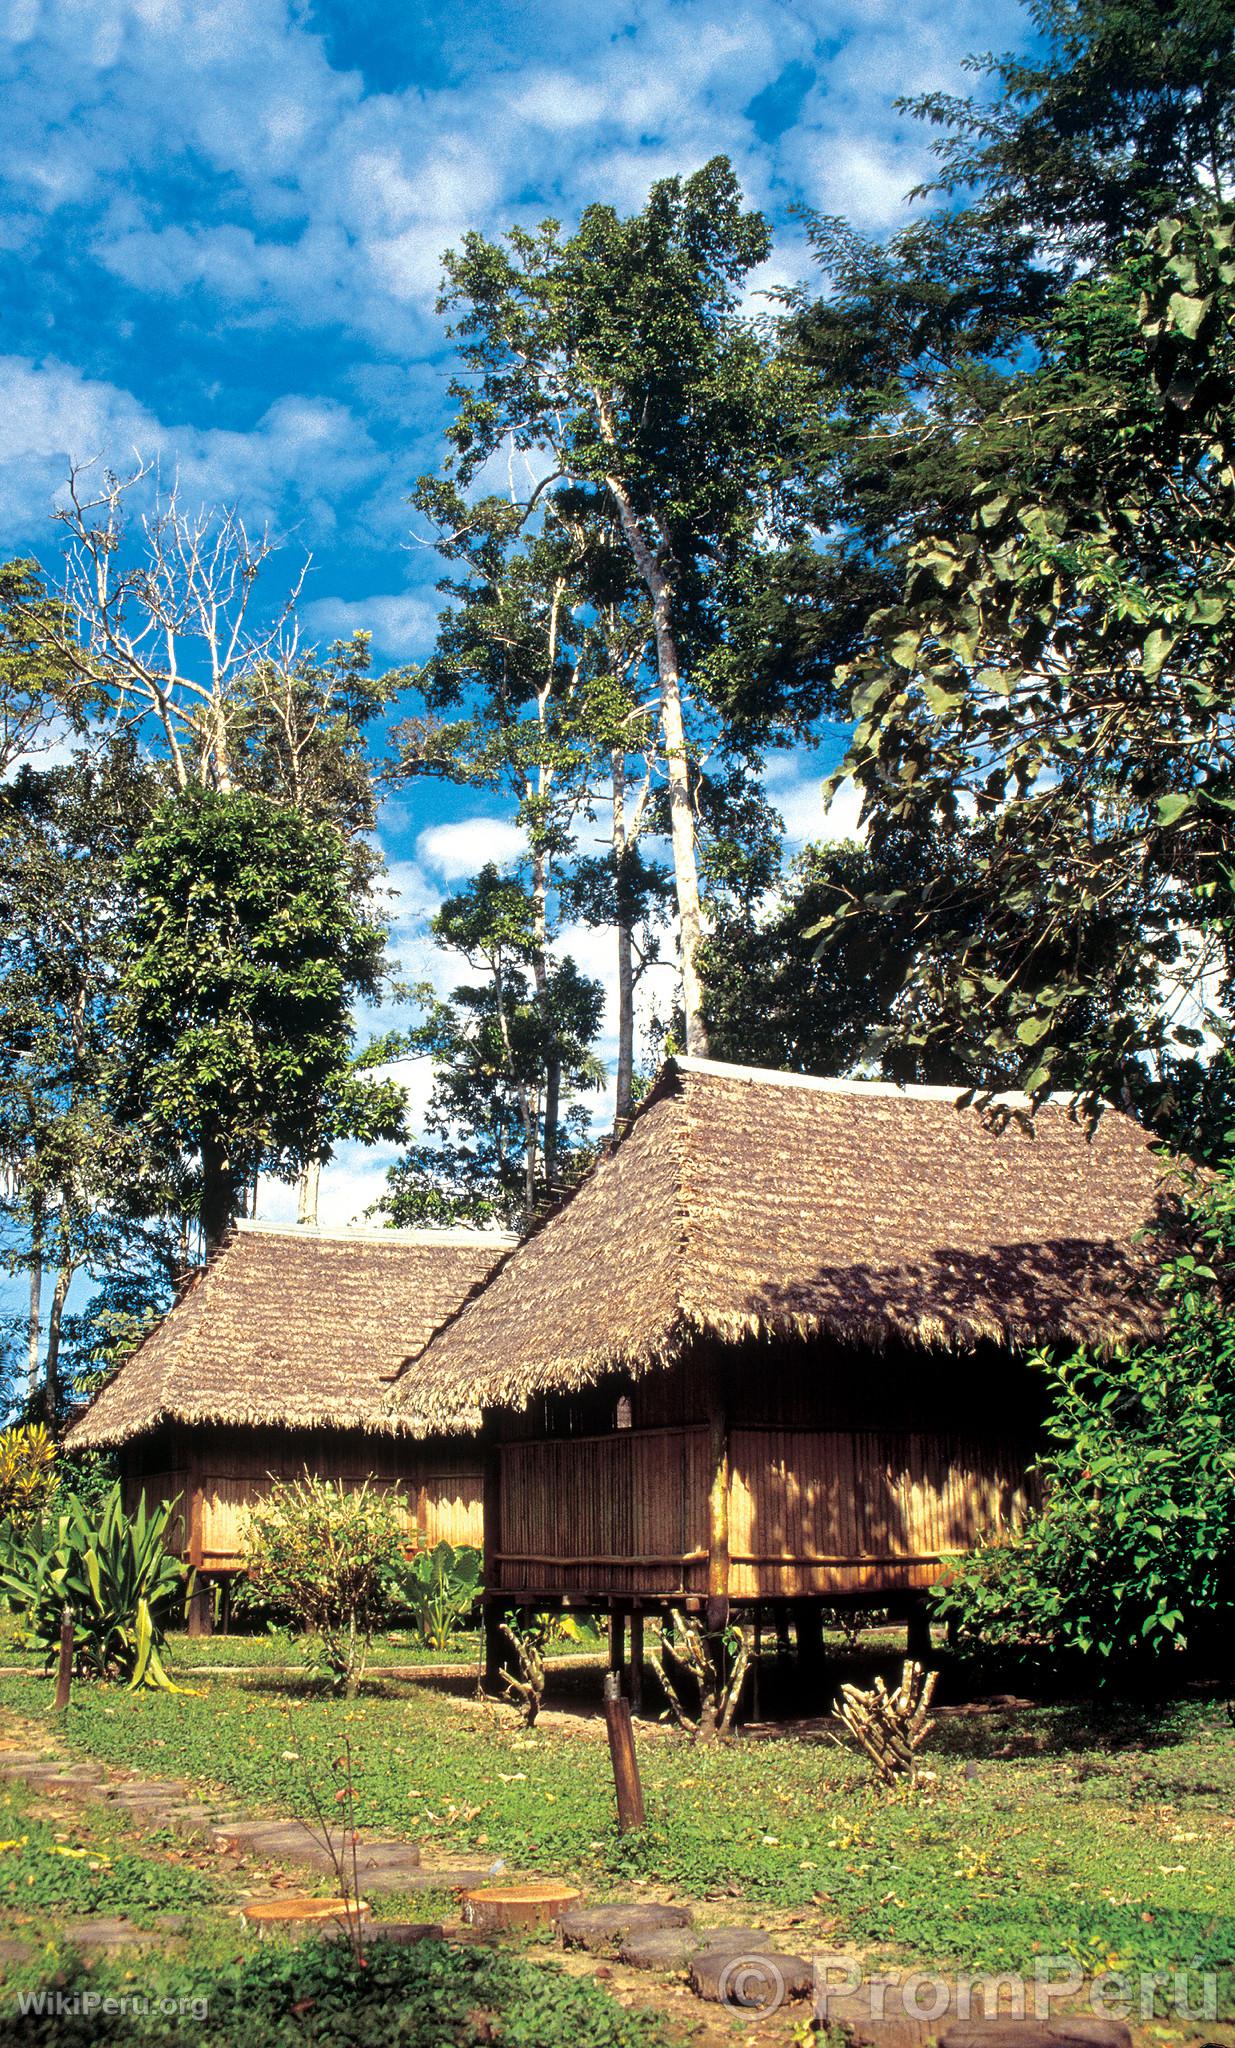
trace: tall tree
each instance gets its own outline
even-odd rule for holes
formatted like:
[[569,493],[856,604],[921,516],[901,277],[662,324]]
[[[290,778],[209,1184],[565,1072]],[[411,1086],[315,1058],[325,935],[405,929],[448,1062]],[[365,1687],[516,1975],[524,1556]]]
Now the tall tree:
[[672,845],[687,1042],[694,1052],[707,1049],[697,961],[702,932],[694,805],[684,700],[692,690],[704,695],[706,659],[724,629],[718,591],[756,532],[774,459],[768,367],[758,332],[740,311],[743,286],[770,250],[768,223],[745,208],[729,163],[717,158],[691,177],[658,182],[642,212],[623,220],[606,205],[587,208],[573,236],[549,220],[534,234],[514,229],[500,245],[473,234],[445,258],[444,309],[457,315],[453,331],[470,378],[452,387],[460,407],[452,429],[451,488],[465,488],[506,439],[546,468],[524,507],[529,514],[547,493],[586,507],[611,526],[650,605]]
[[1230,191],[1235,167],[1235,25],[1227,0],[1029,0],[1033,54],[974,57],[968,66],[981,83],[972,97],[935,93],[899,105],[937,130],[938,173],[916,196],[941,201],[883,241],[872,241],[838,218],[814,217],[808,225],[824,278],[822,293],[803,289],[788,305],[780,336],[788,391],[798,402],[775,546],[746,563],[732,632],[737,658],[726,675],[734,713],[777,699],[806,726],[822,711],[848,713],[836,671],[866,647],[869,614],[897,599],[912,541],[964,528],[969,516],[968,433],[999,410],[1016,379],[1035,363],[1052,310],[1075,277],[1112,259],[1126,237],[1203,195]]
[[[531,966],[544,1017],[546,1178],[555,1178],[557,1059],[549,1012],[550,940],[554,899],[588,921],[614,927],[618,964],[618,1120],[629,1115],[639,934],[661,902],[658,872],[640,859],[639,839],[661,822],[655,774],[660,735],[645,676],[651,629],[646,600],[630,591],[605,528],[550,501],[540,532],[527,532],[521,508],[489,497],[471,506],[437,485],[433,506],[450,521],[438,544],[452,568],[439,587],[452,603],[440,617],[436,651],[412,678],[427,711],[396,729],[401,777],[435,775],[507,796],[527,837],[534,938]],[[577,836],[584,827],[606,832],[610,852],[581,864]]]
[[542,944],[534,895],[517,879],[487,865],[470,886],[444,902],[433,924],[439,943],[462,955],[479,979],[456,987],[444,1001],[423,990],[425,1017],[410,1038],[434,1056],[436,1074],[427,1120],[435,1144],[419,1146],[392,1170],[381,1210],[394,1225],[446,1218],[476,1222],[495,1216],[526,1229],[545,1200],[558,1192],[572,1152],[589,1144],[590,1117],[585,1105],[571,1099],[601,1086],[604,1070],[590,1049],[600,1024],[602,987],[581,975],[571,958],[544,963],[545,987],[533,975]]
[[75,662],[64,650],[65,627],[63,607],[46,593],[38,563],[26,558],[0,563],[0,778],[7,778],[24,759],[44,749],[52,739],[80,726],[91,702]]
[[[176,1155],[156,1152],[141,1126],[118,1118],[115,1104],[126,1051],[116,1027],[116,992],[126,906],[124,864],[146,820],[154,777],[125,742],[63,766],[39,771],[26,765],[4,789],[0,812],[0,1158],[8,1169],[9,1199],[4,1205],[8,1263],[28,1273],[27,1397],[54,1427],[61,1409],[60,1354],[66,1300],[76,1273],[130,1257],[137,1239],[156,1238],[170,1259],[170,1244],[162,1220],[184,1194]],[[44,1272],[51,1276],[44,1343]]]
[[[846,769],[864,790],[875,843],[889,829],[950,830],[968,811],[982,823],[978,860],[951,905],[960,942],[947,949],[939,1029],[979,1029],[991,1050],[1017,1060],[1031,1093],[1058,1081],[1142,1097],[1152,1082],[1167,1083],[1180,1049],[1202,1048],[1230,991],[1235,933],[1231,880],[1235,849],[1235,729],[1228,681],[1235,656],[1235,435],[1235,212],[1227,209],[1162,223],[1113,271],[1075,284],[1051,324],[1045,363],[966,444],[974,481],[968,528],[917,545],[903,602],[873,621],[880,647],[854,669],[858,726]],[[1095,1003],[1083,1042],[1070,1021],[1077,1001]],[[948,909],[948,891],[937,892],[931,915]]]
[[402,1132],[402,1092],[392,1084],[365,1079],[352,1054],[351,1002],[376,993],[382,972],[383,930],[355,904],[355,856],[337,832],[259,796],[189,788],[159,807],[126,864],[133,899],[122,977],[123,1023],[130,1049],[125,1106],[162,1140],[193,1155],[199,1175],[198,1213],[208,1250],[217,1246],[259,1170],[296,1175],[310,1156],[325,1156],[343,1136],[371,1142]]

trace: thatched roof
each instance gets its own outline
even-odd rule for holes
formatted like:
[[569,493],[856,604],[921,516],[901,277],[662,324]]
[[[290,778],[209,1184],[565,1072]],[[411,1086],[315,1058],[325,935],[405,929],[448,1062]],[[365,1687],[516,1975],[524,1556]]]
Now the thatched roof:
[[521,1406],[539,1392],[580,1387],[615,1367],[635,1373],[672,1359],[694,1333],[727,1338],[819,1333],[878,1346],[897,1338],[957,1347],[988,1339],[1017,1346],[1061,1336],[1109,1348],[1156,1328],[1151,1250],[1137,1239],[1161,1208],[1165,1168],[1143,1128],[1113,1109],[1088,1122],[1058,1098],[1037,1107],[1013,1095],[973,1107],[956,1090],[814,1079],[680,1058],[670,1063],[624,1137],[531,1236],[506,1255],[489,1282],[438,1334],[392,1399],[445,1426],[484,1407]]
[[165,1423],[347,1427],[407,1431],[411,1422],[388,1407],[389,1380],[420,1352],[435,1330],[486,1277],[512,1238],[461,1230],[353,1232],[333,1235],[306,1228],[276,1229],[242,1224],[159,1325],[97,1395],[67,1435],[70,1449],[116,1445]]

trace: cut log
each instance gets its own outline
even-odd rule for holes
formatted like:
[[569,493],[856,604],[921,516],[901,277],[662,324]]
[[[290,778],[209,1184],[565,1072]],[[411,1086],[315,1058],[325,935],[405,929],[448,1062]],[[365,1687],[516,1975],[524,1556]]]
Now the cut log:
[[506,1930],[526,1930],[550,1926],[579,1901],[580,1893],[577,1888],[551,1881],[535,1881],[520,1884],[483,1886],[462,1893],[463,1919],[480,1933],[494,1933]]
[[580,1947],[595,1953],[603,1953],[629,1938],[668,1929],[689,1929],[694,1918],[689,1908],[655,1903],[628,1902],[571,1911],[560,1917],[559,1930],[566,1947]]
[[696,1956],[690,1967],[690,1983],[697,1996],[739,2010],[751,2010],[767,2016],[779,2010],[788,2000],[809,1997],[815,1987],[813,1962],[805,1958],[762,1951],[751,1953],[714,1948]]
[[288,1896],[275,1899],[252,1901],[243,1907],[243,1917],[257,1927],[260,1932],[270,1925],[302,1925],[318,1921],[364,1920],[371,1910],[365,1901],[351,1901],[336,1897],[324,1899]]

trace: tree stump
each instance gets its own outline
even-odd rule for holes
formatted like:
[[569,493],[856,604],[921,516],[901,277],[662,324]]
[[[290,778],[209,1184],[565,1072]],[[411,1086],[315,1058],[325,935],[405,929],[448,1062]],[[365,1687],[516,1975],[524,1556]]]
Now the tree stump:
[[551,1881],[535,1881],[520,1884],[485,1886],[462,1893],[463,1920],[482,1933],[535,1929],[549,1926],[579,1901],[579,1889]]
[[366,1902],[332,1898],[325,1899],[288,1896],[275,1899],[252,1901],[243,1908],[243,1918],[257,1928],[259,1935],[263,1935],[268,1926],[303,1926],[318,1922],[338,1921],[344,1923],[366,1919],[371,1909]]

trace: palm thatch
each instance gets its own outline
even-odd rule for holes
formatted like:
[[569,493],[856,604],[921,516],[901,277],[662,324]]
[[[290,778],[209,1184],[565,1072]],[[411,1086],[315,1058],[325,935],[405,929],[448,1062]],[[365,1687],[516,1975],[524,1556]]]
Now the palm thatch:
[[459,1230],[329,1234],[303,1228],[283,1230],[242,1224],[163,1320],[96,1396],[70,1429],[66,1440],[71,1450],[118,1445],[167,1423],[377,1430],[408,1434],[414,1425],[389,1407],[389,1380],[418,1355],[436,1328],[483,1282],[512,1238]]
[[814,1079],[689,1059],[671,1060],[624,1137],[534,1233],[506,1256],[485,1288],[445,1325],[392,1396],[397,1411],[417,1409],[421,1427],[474,1427],[480,1408],[524,1405],[538,1393],[582,1387],[617,1367],[635,1374],[673,1359],[693,1337],[813,1336],[880,1346],[894,1339],[962,1348],[991,1340],[1016,1347],[1064,1337],[1110,1350],[1157,1328],[1152,1251],[1141,1235],[1168,1206],[1167,1169],[1143,1128],[1113,1109],[1087,1120],[1060,1098],[1033,1107],[1025,1097],[1004,1096],[982,1106],[955,1090]]

